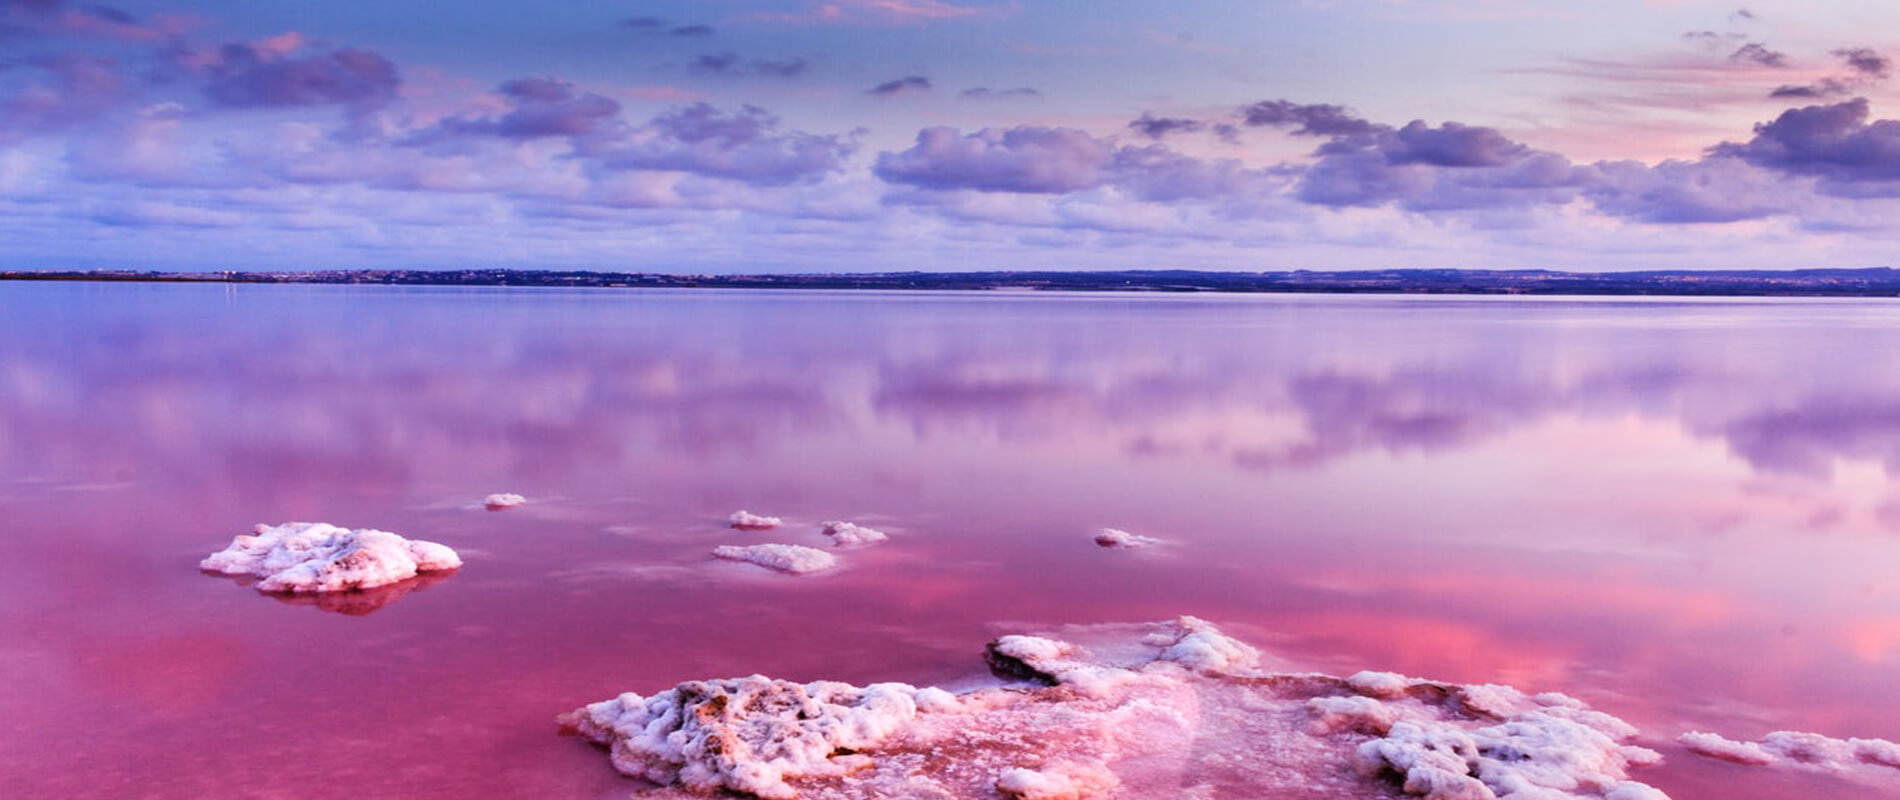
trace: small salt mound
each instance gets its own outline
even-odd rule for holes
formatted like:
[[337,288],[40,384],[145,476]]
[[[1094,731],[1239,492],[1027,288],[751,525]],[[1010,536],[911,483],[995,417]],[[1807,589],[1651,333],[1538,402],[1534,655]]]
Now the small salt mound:
[[[1371,800],[1402,792],[1435,800],[1535,799],[1669,800],[1661,790],[1629,779],[1627,770],[1659,761],[1658,753],[1625,743],[1635,732],[1629,725],[1562,696],[1527,696],[1514,690],[1401,679],[1403,689],[1384,699],[1359,692],[1347,679],[1317,674],[1260,672],[1257,652],[1202,620],[1184,617],[1171,622],[1091,628],[1087,646],[1046,636],[1003,635],[987,648],[992,667],[1013,677],[1032,677],[1047,685],[980,688],[957,695],[899,684],[798,684],[761,677],[689,682],[647,698],[632,694],[584,707],[562,718],[565,726],[609,748],[614,766],[624,773],[693,792],[728,790],[775,800],[863,800],[889,798],[1051,800],[1170,797],[1200,800],[1254,800],[1271,797]],[[682,797],[676,790],[660,789],[658,797]]]
[[740,510],[730,514],[729,523],[732,528],[744,530],[762,530],[776,528],[782,524],[782,518],[752,514],[745,510]]
[[1119,781],[1112,772],[1097,766],[1087,765],[1079,766],[1063,765],[1041,770],[1011,768],[1003,771],[996,781],[996,788],[1007,797],[1017,800],[1087,800],[1107,795],[1117,788]]
[[1185,633],[1160,653],[1157,660],[1178,663],[1190,669],[1217,675],[1235,675],[1251,672],[1259,666],[1260,652],[1253,647],[1223,634],[1213,624],[1191,616],[1182,616],[1176,622]]
[[1138,548],[1157,544],[1161,541],[1155,538],[1137,535],[1124,530],[1109,528],[1103,528],[1093,537],[1096,544],[1100,547],[1122,549]]
[[831,569],[839,562],[832,554],[810,547],[782,544],[760,544],[747,546],[719,546],[711,552],[717,558],[747,562],[778,571],[794,574],[801,574]]
[[878,530],[842,521],[828,521],[823,523],[823,534],[832,538],[834,546],[846,547],[867,545],[888,540],[888,535]]
[[236,536],[229,547],[202,560],[200,568],[231,575],[252,575],[263,579],[257,586],[262,591],[316,592],[346,591],[388,585],[417,576],[417,572],[452,569],[462,566],[460,558],[451,548],[431,542],[409,540],[391,532],[368,529],[346,529],[329,524],[296,522],[273,526],[258,524],[253,535]]
[[518,506],[527,502],[526,498],[520,494],[508,493],[489,494],[483,501],[485,508],[491,511],[499,511]]
[[872,758],[851,753],[874,747],[918,715],[917,688],[893,682],[860,688],[842,683],[820,681],[804,685],[754,675],[746,678],[687,682],[647,698],[631,693],[583,707],[561,718],[562,724],[591,740],[610,745],[612,763],[621,773],[704,792],[726,789],[772,800],[788,800],[799,795],[787,780],[844,775],[871,766]]

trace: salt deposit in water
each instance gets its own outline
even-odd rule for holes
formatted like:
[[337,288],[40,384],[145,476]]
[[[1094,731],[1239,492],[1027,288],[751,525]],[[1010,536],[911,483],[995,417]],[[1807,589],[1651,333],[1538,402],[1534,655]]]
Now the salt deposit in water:
[[1787,766],[1836,771],[1867,767],[1900,769],[1900,744],[1889,740],[1856,738],[1842,739],[1811,732],[1778,731],[1767,734],[1758,742],[1737,741],[1711,732],[1694,731],[1681,735],[1677,741],[1692,752],[1711,758],[1749,766]]
[[1086,645],[1045,636],[1004,636],[991,643],[987,656],[997,673],[1033,681],[955,693],[901,684],[798,683],[759,676],[683,683],[646,697],[631,693],[582,707],[561,718],[565,728],[607,747],[616,770],[659,784],[648,797],[725,790],[772,800],[874,798],[1065,800],[1090,797],[1285,798],[1391,798],[1401,793],[1440,800],[1496,798],[1667,800],[1661,791],[1628,778],[1630,769],[1658,761],[1656,752],[1631,744],[1631,726],[1559,694],[1529,696],[1508,687],[1459,685],[1394,676],[1362,679],[1261,671],[1258,651],[1200,620],[1185,616],[1172,622],[1104,628]]
[[1113,528],[1103,528],[1092,537],[1096,544],[1101,547],[1123,549],[1145,547],[1159,543],[1160,539],[1133,534],[1127,531]]
[[742,530],[763,530],[775,528],[782,524],[782,518],[754,514],[745,510],[740,510],[732,513],[728,518],[730,527]]
[[462,565],[455,551],[438,543],[408,539],[383,530],[348,529],[325,523],[293,522],[275,526],[257,524],[254,534],[235,536],[230,546],[203,559],[200,568],[229,575],[247,575],[261,578],[257,589],[274,592],[336,592],[384,586],[415,577],[418,572],[453,569]]
[[828,521],[823,523],[822,534],[832,538],[834,546],[845,547],[862,546],[887,541],[888,535],[878,530],[842,521]]
[[794,574],[802,574],[834,568],[838,562],[836,557],[822,550],[798,545],[778,544],[760,544],[747,546],[721,546],[714,549],[711,554],[719,558],[746,562],[778,571]]
[[526,503],[527,499],[520,494],[508,493],[489,494],[483,501],[485,509],[492,511],[499,511],[515,507]]

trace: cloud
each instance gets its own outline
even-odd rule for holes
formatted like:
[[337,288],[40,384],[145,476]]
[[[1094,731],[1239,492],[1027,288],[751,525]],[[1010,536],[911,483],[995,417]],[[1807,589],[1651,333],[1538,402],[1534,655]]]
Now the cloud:
[[866,91],[867,94],[883,96],[895,96],[903,94],[928,91],[933,88],[933,84],[927,77],[916,75],[911,75],[885,82]]
[[10,86],[0,82],[0,88],[11,89],[0,95],[0,141],[57,133],[77,124],[97,118],[129,100],[133,93],[118,62],[108,58],[70,53],[27,57],[16,63],[11,71],[17,80]]
[[1750,42],[1743,45],[1729,55],[1729,60],[1739,62],[1745,62],[1773,68],[1785,68],[1788,64],[1786,54],[1769,49],[1765,44],[1758,42]]
[[780,130],[780,119],[761,108],[745,105],[736,112],[727,112],[702,102],[660,115],[644,125],[632,128],[618,141],[591,146],[580,154],[609,170],[675,171],[734,180],[756,185],[774,186],[814,180],[839,169],[848,155],[855,150],[855,143],[847,138]]
[[701,38],[716,35],[716,28],[705,24],[676,24],[663,18],[648,16],[636,16],[622,19],[618,25],[622,28],[646,34],[665,34],[670,36],[686,38]]
[[1183,155],[1159,145],[1141,147],[1123,147],[1116,151],[1110,169],[1109,181],[1141,201],[1167,203],[1193,200],[1263,198],[1280,194],[1291,182],[1293,175],[1289,170],[1272,168],[1252,169],[1233,159],[1199,159]]
[[1850,94],[1858,90],[1883,81],[1891,77],[1892,61],[1869,48],[1841,48],[1830,52],[1841,60],[1848,71],[1845,75],[1826,77],[1806,85],[1785,85],[1777,88],[1770,93],[1771,98],[1813,99]]
[[1792,174],[1817,176],[1829,185],[1900,181],[1900,120],[1876,120],[1869,123],[1870,109],[1865,97],[1830,105],[1813,105],[1784,111],[1773,121],[1756,125],[1753,138],[1742,143],[1724,142],[1710,149],[1712,156],[1736,158],[1759,167]]
[[254,44],[234,43],[223,45],[206,59],[203,93],[217,105],[235,108],[341,105],[360,112],[382,107],[394,98],[401,81],[396,66],[378,53],[348,47],[302,57],[292,57],[278,49]]
[[1158,141],[1172,133],[1200,131],[1206,127],[1205,123],[1194,119],[1155,117],[1146,111],[1139,118],[1129,123],[1128,127],[1144,137]]
[[1491,128],[1447,121],[1435,127],[1416,120],[1396,129],[1343,115],[1336,106],[1294,106],[1318,112],[1277,116],[1275,124],[1298,124],[1338,131],[1316,150],[1317,159],[1303,175],[1296,194],[1304,202],[1335,207],[1396,204],[1417,211],[1514,207],[1569,202],[1586,179],[1568,160],[1554,153],[1535,151]]
[[1871,78],[1884,79],[1890,77],[1892,61],[1869,48],[1862,48],[1845,48],[1831,51],[1832,54],[1842,58],[1846,65],[1854,72]]
[[1353,115],[1343,106],[1327,104],[1298,104],[1284,99],[1258,102],[1240,109],[1238,114],[1244,124],[1254,127],[1264,126],[1290,128],[1294,134],[1308,136],[1333,136],[1369,133],[1381,127]]
[[1130,147],[1074,129],[1019,125],[1009,129],[984,129],[966,135],[949,128],[930,128],[919,133],[915,146],[902,152],[880,154],[874,172],[885,181],[936,191],[966,191],[1036,195],[1060,195],[1106,187],[1139,202],[1169,203],[1180,201],[1261,199],[1283,191],[1292,179],[1287,170],[1276,168],[1252,169],[1233,159],[1206,160],[1183,155],[1160,145]]
[[550,137],[581,137],[604,135],[616,130],[621,107],[618,102],[599,94],[578,92],[572,83],[551,77],[517,79],[502,83],[497,92],[513,106],[505,114],[485,117],[451,117],[414,138],[414,143],[429,143],[458,135],[485,135],[517,140],[526,140]]
[[177,17],[158,17],[155,22],[147,22],[117,7],[102,5],[75,6],[62,0],[0,0],[0,39],[34,36],[59,36],[137,41],[156,41],[182,33],[182,20]]
[[1043,93],[1036,89],[1028,87],[1020,87],[1008,89],[993,89],[986,87],[974,87],[960,92],[961,97],[972,99],[1003,98],[1039,98]]
[[951,3],[944,0],[828,0],[824,2],[808,2],[804,11],[789,13],[761,13],[748,15],[740,19],[753,21],[808,25],[916,26],[944,20],[965,19],[994,13],[987,9]]
[[1691,162],[1673,160],[1650,166],[1635,162],[1615,162],[1597,165],[1600,178],[1586,193],[1598,210],[1608,216],[1655,224],[1695,224],[1726,223],[1764,218],[1794,211],[1803,191],[1789,185],[1785,177],[1753,166],[1738,158],[1720,157]]
[[704,73],[735,76],[742,75],[754,75],[780,77],[796,77],[807,72],[812,64],[802,57],[783,60],[743,59],[733,52],[713,53],[697,56],[690,65],[693,70]]
[[986,128],[964,136],[949,127],[932,127],[919,132],[914,146],[902,152],[879,154],[874,173],[889,182],[940,190],[967,189],[990,192],[1043,193],[1066,193],[1101,185],[1114,155],[1114,144],[1077,129],[1022,125],[1004,130]]

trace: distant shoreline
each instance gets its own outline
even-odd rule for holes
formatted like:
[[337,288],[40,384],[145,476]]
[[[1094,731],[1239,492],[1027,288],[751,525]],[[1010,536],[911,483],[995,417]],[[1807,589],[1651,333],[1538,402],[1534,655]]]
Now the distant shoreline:
[[1900,297],[1900,270],[1882,267],[1846,269],[1659,271],[1595,273],[1528,270],[1405,269],[1349,271],[1216,272],[1192,270],[916,272],[718,275],[493,269],[467,270],[343,270],[260,272],[162,272],[110,270],[53,271],[0,271],[0,281],[51,281],[626,288],[706,288],[947,291],[1004,290],[1259,293],[1676,296]]

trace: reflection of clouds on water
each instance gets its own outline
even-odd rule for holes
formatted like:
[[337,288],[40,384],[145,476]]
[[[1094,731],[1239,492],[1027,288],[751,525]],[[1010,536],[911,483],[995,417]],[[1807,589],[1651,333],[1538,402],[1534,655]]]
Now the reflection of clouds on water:
[[[521,313],[502,295],[421,296],[385,290],[256,296],[242,304],[208,304],[199,287],[144,287],[130,306],[68,338],[0,336],[0,472],[86,483],[168,484],[214,503],[242,497],[292,513],[315,512],[313,496],[347,491],[376,496],[528,473],[551,489],[617,469],[672,472],[723,468],[734,459],[786,460],[817,444],[832,453],[904,464],[948,440],[965,447],[1042,448],[1086,457],[1182,460],[1271,472],[1314,470],[1364,453],[1435,454],[1462,451],[1549,420],[1642,417],[1723,442],[1733,455],[1763,473],[1821,476],[1842,458],[1900,465],[1900,372],[1878,363],[1900,349],[1881,326],[1803,324],[1814,311],[1767,304],[1724,306],[1264,299],[1247,301],[925,298],[897,302],[783,295],[666,296],[613,293],[553,300],[561,315]],[[1858,352],[1854,369],[1813,364],[1812,352]],[[1783,314],[1789,324],[1749,326]],[[1872,312],[1842,304],[1841,316]]]

